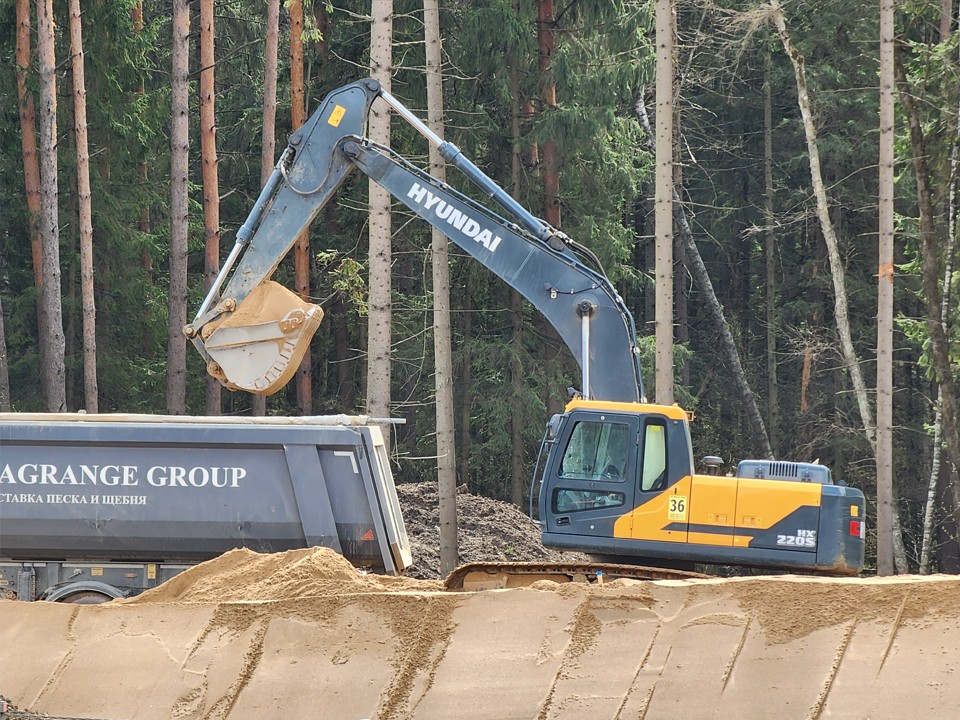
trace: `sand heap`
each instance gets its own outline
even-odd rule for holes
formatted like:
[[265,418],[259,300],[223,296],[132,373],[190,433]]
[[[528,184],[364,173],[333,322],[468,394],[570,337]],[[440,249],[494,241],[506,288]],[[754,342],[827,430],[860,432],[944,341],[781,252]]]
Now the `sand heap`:
[[138,596],[120,602],[132,604],[151,603],[202,603],[279,601],[348,594],[439,590],[442,583],[364,574],[348,562],[343,556],[327,548],[315,547],[274,554],[262,554],[246,549],[236,549],[210,561],[194,566],[163,584]]

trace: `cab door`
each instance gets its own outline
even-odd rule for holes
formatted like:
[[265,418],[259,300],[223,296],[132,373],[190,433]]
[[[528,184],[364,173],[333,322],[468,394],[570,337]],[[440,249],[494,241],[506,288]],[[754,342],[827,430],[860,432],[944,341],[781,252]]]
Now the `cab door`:
[[614,522],[634,505],[635,485],[633,480],[637,471],[637,452],[638,420],[636,416],[621,413],[587,412],[573,412],[568,418],[556,441],[556,453],[547,471],[545,532],[603,537],[612,537]]
[[641,417],[639,441],[638,468],[634,481],[636,488],[634,508],[619,519],[615,526],[615,537],[645,541],[686,542],[689,522],[690,488],[689,463],[681,449],[689,448],[683,426],[661,415],[649,414]]

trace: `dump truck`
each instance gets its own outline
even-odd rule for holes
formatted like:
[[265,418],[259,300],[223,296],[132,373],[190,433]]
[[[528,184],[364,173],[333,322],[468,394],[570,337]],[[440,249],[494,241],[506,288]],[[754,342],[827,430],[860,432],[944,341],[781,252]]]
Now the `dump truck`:
[[371,572],[400,575],[411,563],[411,552],[380,427],[368,418],[353,416],[239,418],[144,415],[0,413],[0,598],[92,603],[134,595],[161,583],[193,565],[235,548],[272,552],[315,546],[329,547],[344,555],[353,565]]
[[[833,480],[828,469],[813,463],[768,459],[746,460],[732,476],[695,468],[690,431],[691,415],[678,406],[646,402],[635,321],[594,252],[523,207],[452,144],[442,138],[373,79],[365,79],[331,91],[307,123],[295,132],[236,237],[236,242],[193,320],[184,331],[206,362],[208,373],[230,389],[270,395],[291,378],[322,318],[322,310],[270,279],[297,239],[332,198],[351,172],[360,171],[529,301],[553,326],[581,368],[581,385],[564,411],[548,421],[535,489],[544,546],[585,552],[611,562],[681,567],[709,563],[855,575],[863,565],[866,522],[864,493]],[[389,147],[363,136],[371,106],[376,100],[387,105],[438,150],[443,159],[464,176],[484,200],[478,201],[414,164]],[[502,566],[488,569],[505,579],[524,568]],[[532,573],[549,571],[538,565]]]

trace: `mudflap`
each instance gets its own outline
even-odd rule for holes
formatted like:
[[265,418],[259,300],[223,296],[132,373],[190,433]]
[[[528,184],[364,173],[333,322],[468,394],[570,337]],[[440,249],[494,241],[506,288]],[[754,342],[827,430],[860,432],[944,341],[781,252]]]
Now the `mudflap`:
[[320,306],[309,303],[278,283],[267,281],[258,286],[231,312],[203,327],[202,335],[203,344],[212,361],[208,366],[208,372],[228,388],[260,395],[272,395],[283,387],[293,376],[323,318],[323,312]]

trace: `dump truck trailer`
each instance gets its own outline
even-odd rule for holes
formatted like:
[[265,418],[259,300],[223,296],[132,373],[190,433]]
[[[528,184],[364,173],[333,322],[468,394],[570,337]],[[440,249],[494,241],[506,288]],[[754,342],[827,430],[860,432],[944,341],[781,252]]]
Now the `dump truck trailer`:
[[250,418],[124,415],[0,413],[0,596],[20,600],[40,599],[86,603],[130,596],[157,585],[193,565],[238,547],[266,553],[320,545],[333,548],[359,568],[378,573],[398,574],[411,564],[411,555],[381,430],[367,418],[354,416]]

